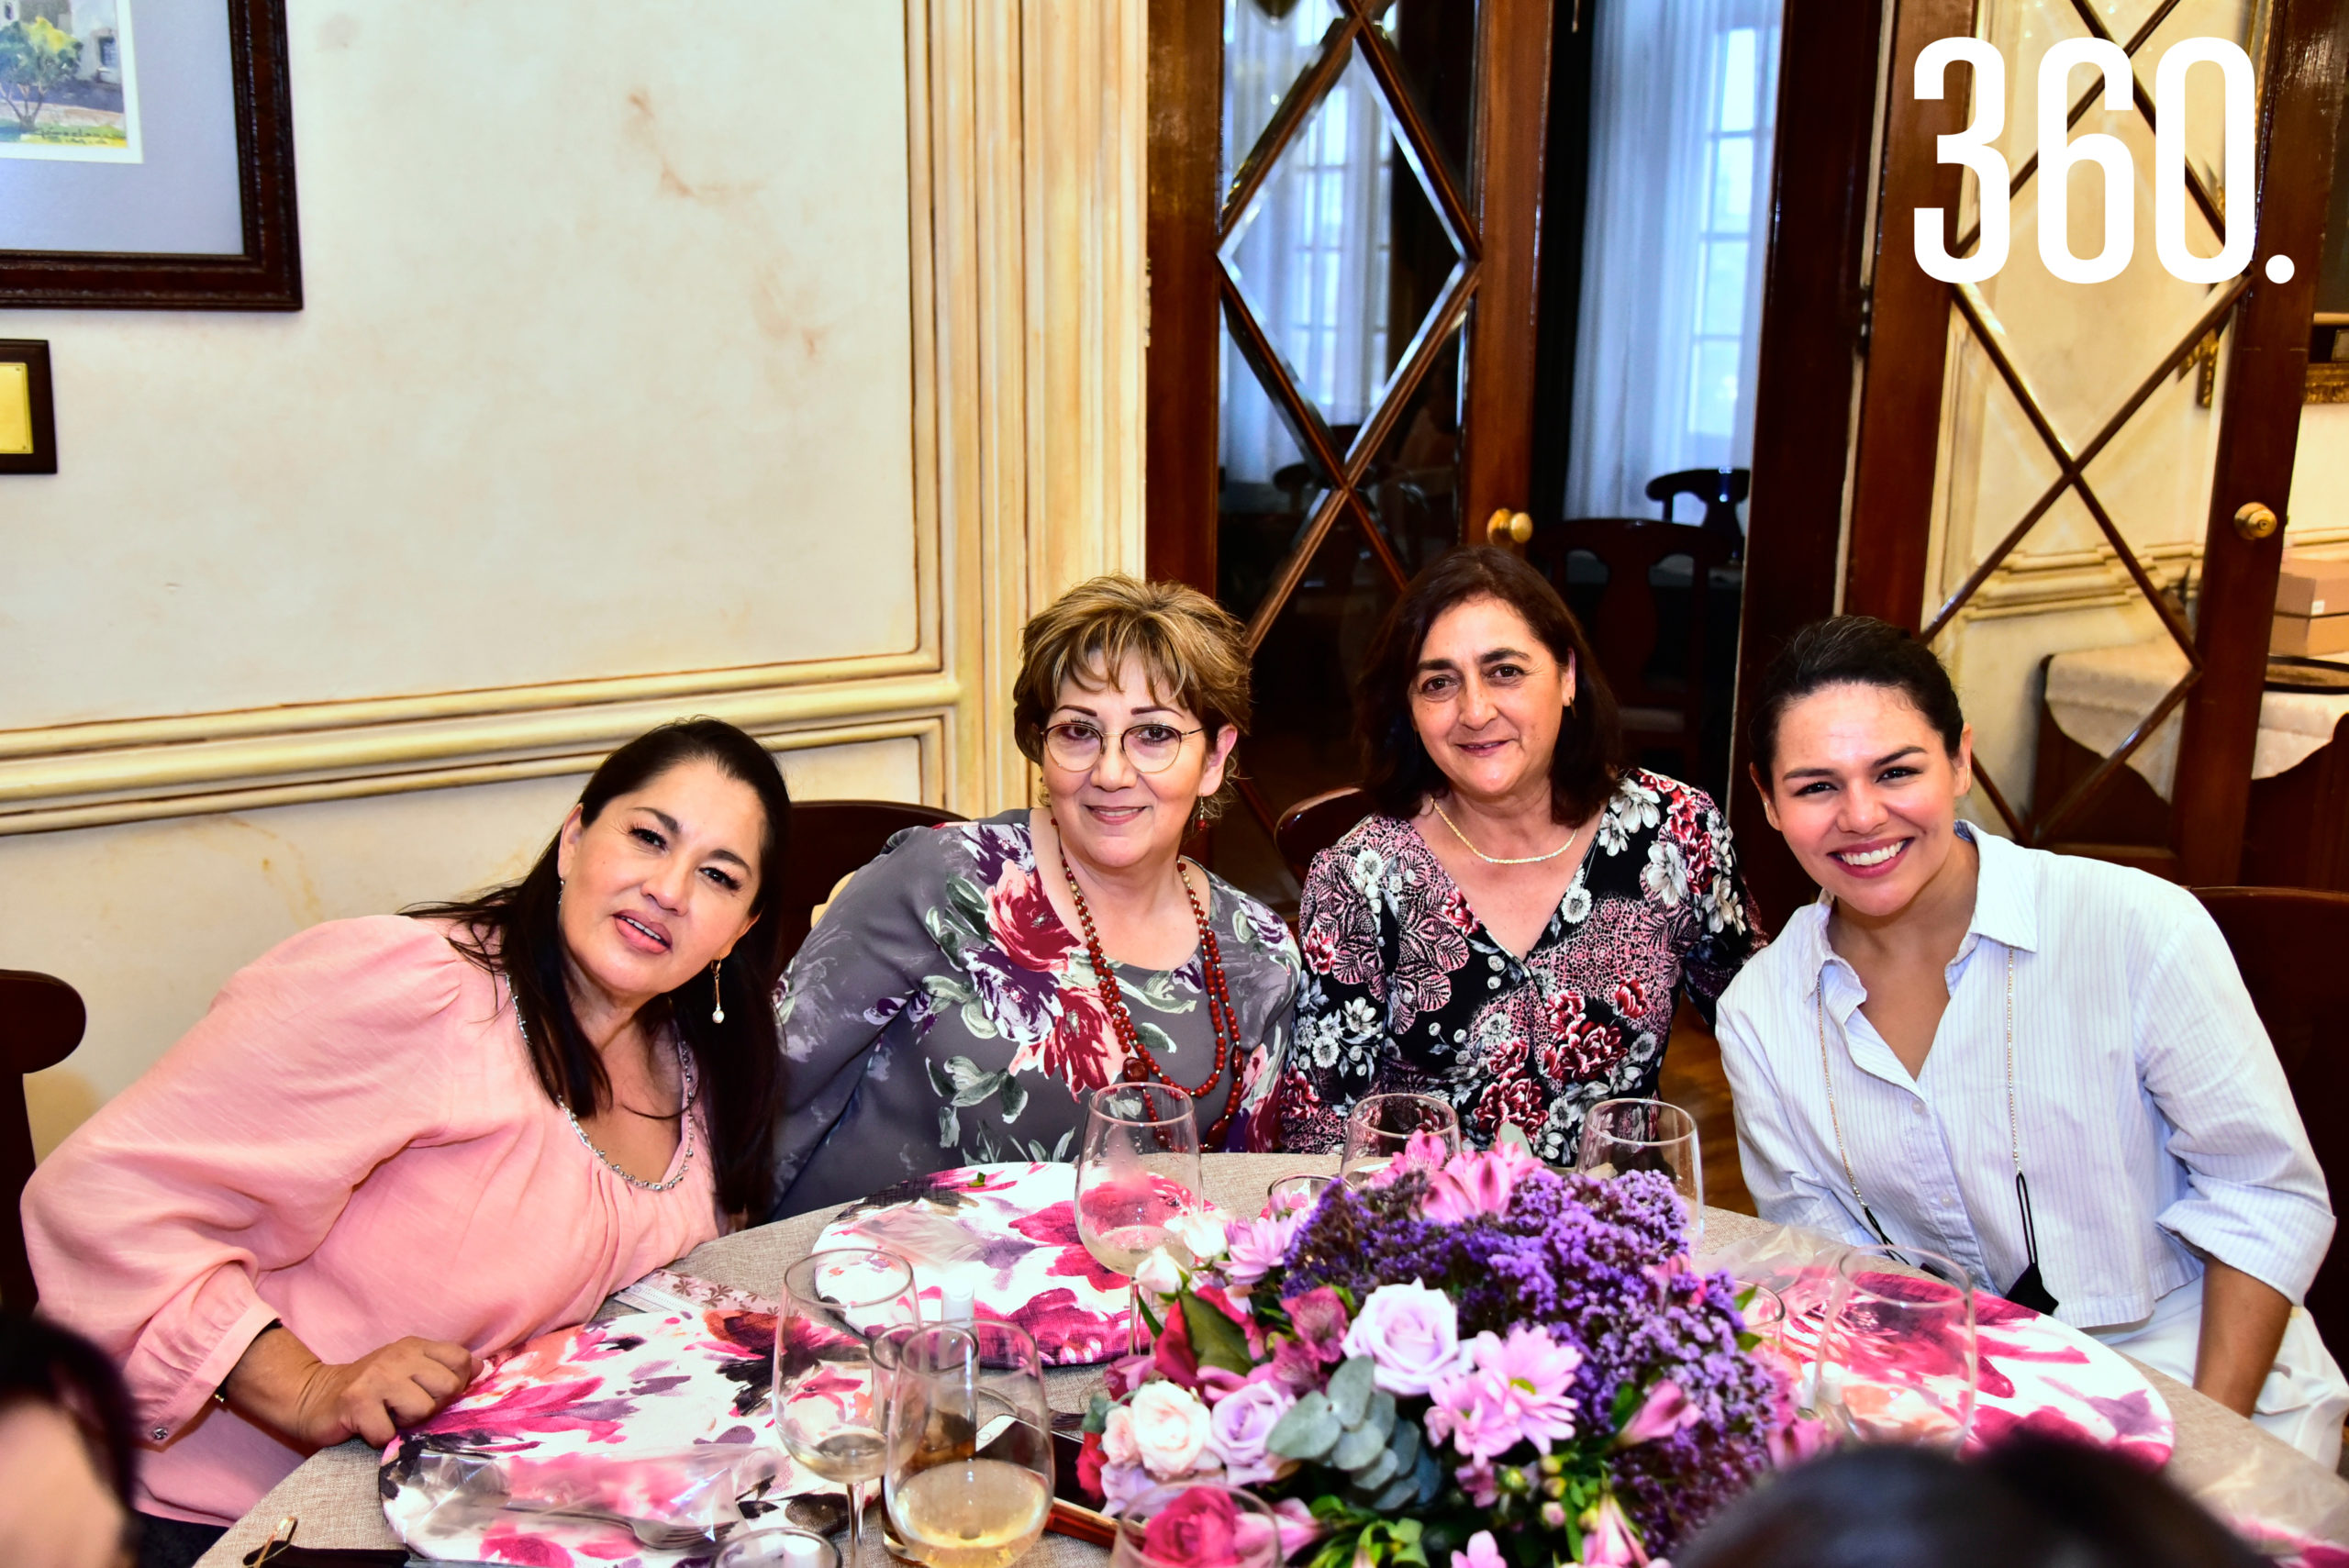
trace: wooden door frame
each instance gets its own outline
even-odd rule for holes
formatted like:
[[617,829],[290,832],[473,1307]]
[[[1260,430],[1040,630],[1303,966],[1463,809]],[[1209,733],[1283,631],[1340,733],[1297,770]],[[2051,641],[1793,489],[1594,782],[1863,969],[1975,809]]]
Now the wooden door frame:
[[[1217,188],[1221,135],[1222,0],[1149,0],[1149,50],[1146,390],[1146,562],[1150,576],[1184,581],[1213,595],[1218,585],[1215,543],[1219,331],[1223,315],[1216,239],[1224,193]],[[1467,389],[1462,472],[1464,525],[1475,538],[1478,518],[1528,508],[1532,468],[1539,248],[1553,0],[1479,0],[1478,105],[1464,194],[1477,223],[1476,277],[1466,307]],[[1522,223],[1493,223],[1496,212],[1523,214]]]

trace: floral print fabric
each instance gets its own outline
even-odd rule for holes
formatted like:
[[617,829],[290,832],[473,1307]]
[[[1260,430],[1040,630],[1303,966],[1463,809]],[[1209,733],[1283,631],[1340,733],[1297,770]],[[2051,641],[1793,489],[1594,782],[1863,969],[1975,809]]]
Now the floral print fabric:
[[1278,1090],[1283,1144],[1290,1149],[1337,1149],[1348,1108],[1366,1093],[1405,1091],[1442,1095],[1457,1108],[1467,1141],[1486,1147],[1504,1123],[1519,1126],[1545,1162],[1571,1162],[1585,1110],[1604,1098],[1653,1095],[1678,994],[1684,990],[1709,1020],[1720,992],[1764,940],[1737,872],[1728,825],[1708,795],[1664,776],[1631,770],[1601,812],[1591,846],[1543,932],[1521,959],[1496,942],[1412,824],[1375,814],[1314,859],[1304,891],[1300,926],[1307,974],[1298,1006],[1297,1038]]
[[[775,1002],[785,1060],[785,1117],[777,1135],[777,1218],[852,1200],[898,1182],[956,1167],[1016,1160],[1073,1161],[1082,1123],[1076,1095],[1119,1077],[1124,1061],[1083,940],[1060,920],[1042,887],[1025,808],[983,820],[906,831],[840,893],[792,963]],[[1284,924],[1264,906],[1212,876],[1209,912],[1241,1035],[1241,1050],[1197,1096],[1203,1130],[1221,1111],[1233,1073],[1242,1074],[1242,1105],[1229,1131],[1233,1148],[1267,1143],[1272,1129],[1257,1117],[1286,1051],[1300,970],[1295,944]],[[1172,972],[1111,965],[1135,1028],[1168,1075],[1190,1088],[1208,1077],[1216,1057],[1199,953]]]

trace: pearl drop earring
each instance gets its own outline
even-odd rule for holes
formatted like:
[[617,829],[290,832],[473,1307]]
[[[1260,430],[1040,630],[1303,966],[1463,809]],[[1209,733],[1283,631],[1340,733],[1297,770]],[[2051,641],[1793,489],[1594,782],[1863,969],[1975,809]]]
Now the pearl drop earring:
[[713,961],[711,967],[713,981],[713,1011],[711,1016],[713,1023],[722,1024],[726,1018],[723,1006],[720,961]]

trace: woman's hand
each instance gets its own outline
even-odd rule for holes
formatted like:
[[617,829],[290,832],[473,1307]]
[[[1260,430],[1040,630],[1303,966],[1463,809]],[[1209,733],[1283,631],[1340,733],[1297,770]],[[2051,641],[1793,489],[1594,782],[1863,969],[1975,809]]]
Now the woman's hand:
[[357,1435],[379,1449],[391,1442],[399,1429],[426,1419],[465,1389],[480,1368],[479,1361],[462,1344],[408,1337],[379,1348],[349,1363],[325,1363],[281,1325],[263,1332],[248,1349],[224,1386],[229,1403],[299,1447],[318,1449]]

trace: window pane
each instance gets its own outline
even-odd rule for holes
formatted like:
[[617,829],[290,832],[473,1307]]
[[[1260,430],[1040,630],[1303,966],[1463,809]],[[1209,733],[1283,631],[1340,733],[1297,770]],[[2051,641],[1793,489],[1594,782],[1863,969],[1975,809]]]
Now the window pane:
[[1716,141],[1710,227],[1717,232],[1746,233],[1751,227],[1753,167],[1753,142],[1749,137],[1724,137]]
[[1749,245],[1743,239],[1706,241],[1704,252],[1700,306],[1697,330],[1700,333],[1736,336],[1742,331]]
[[1754,128],[1757,83],[1756,30],[1750,28],[1731,29],[1722,39],[1718,129],[1726,132],[1748,132]]
[[1738,397],[1740,345],[1735,339],[1698,339],[1693,348],[1690,395],[1689,428],[1692,434],[1726,439],[1733,433]]

